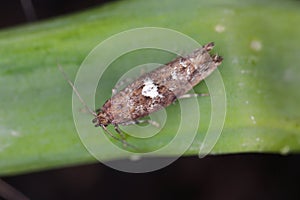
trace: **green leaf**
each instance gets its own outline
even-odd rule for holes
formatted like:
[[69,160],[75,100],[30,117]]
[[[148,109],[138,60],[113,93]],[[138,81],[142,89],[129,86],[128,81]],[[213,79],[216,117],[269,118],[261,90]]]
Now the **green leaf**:
[[[188,35],[202,44],[213,41],[217,44],[214,51],[224,57],[224,61],[219,69],[225,85],[227,101],[227,114],[222,134],[211,153],[219,154],[249,152],[294,153],[300,151],[300,94],[299,90],[300,80],[300,40],[299,11],[300,5],[298,1],[217,1],[205,1],[191,0],[183,2],[178,0],[155,1],[129,0],[112,3],[80,13],[46,21],[0,31],[0,104],[0,175],[5,175],[78,164],[95,162],[95,158],[90,155],[81,142],[76,131],[72,114],[72,90],[66,82],[57,68],[59,62],[73,80],[81,63],[91,50],[99,43],[114,34],[136,27],[154,26],[174,29]],[[148,150],[156,149],[172,139],[177,126],[172,124],[178,120],[178,104],[168,108],[168,124],[159,135],[150,140],[142,141],[129,137],[128,141]],[[202,98],[198,100],[201,107],[201,123],[196,139],[185,155],[197,155],[209,123],[211,106],[210,98]],[[118,154],[109,150],[107,142],[99,141],[99,146],[94,147],[103,152],[106,161],[118,158],[125,158],[125,154]],[[120,58],[112,67],[118,67],[125,63],[127,67],[138,62],[145,62],[144,58],[136,56],[134,60]],[[106,73],[105,90],[109,91],[115,83],[116,71],[112,70]],[[159,54],[153,53],[159,62],[167,62],[172,59],[172,55]],[[206,91],[205,83],[201,83],[194,90],[198,92]],[[161,155],[177,155],[176,150]],[[97,100],[97,106],[101,106],[104,99]],[[107,91],[101,98],[110,97]],[[184,128],[188,131],[190,124],[186,123]],[[185,141],[184,137],[177,145],[182,145]],[[103,133],[99,128],[99,134]]]

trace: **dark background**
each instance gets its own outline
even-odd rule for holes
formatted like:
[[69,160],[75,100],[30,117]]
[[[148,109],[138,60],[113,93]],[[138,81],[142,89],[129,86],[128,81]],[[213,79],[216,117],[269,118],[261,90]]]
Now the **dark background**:
[[102,5],[113,0],[0,0],[0,28],[18,25],[23,23],[27,23],[52,17],[56,16],[70,13],[90,8],[90,7]]
[[165,168],[155,172],[140,174],[132,174],[120,172],[109,168],[101,164],[87,165],[35,173],[4,178],[9,183],[32,199],[55,200],[78,199],[140,199],[144,200],[163,199],[185,199],[189,200],[200,199],[225,200],[223,199],[236,200],[253,200],[261,199],[265,200],[296,199],[300,199],[300,156],[292,155],[287,156],[255,154],[246,154],[243,155],[209,156],[203,159],[196,157],[185,157],[181,158],[169,166]]
[[[113,170],[101,164],[97,164],[73,167],[26,174],[17,176],[3,177],[3,180],[15,187],[31,199],[55,200],[66,199],[141,199],[145,200],[152,199],[234,199],[262,199],[266,200],[270,199],[274,200],[279,199],[300,199],[300,155],[290,155],[286,156],[261,154],[240,154],[238,155],[209,156],[203,159],[196,157],[185,157],[181,158],[168,167],[156,172],[141,174],[129,174]],[[108,0],[16,0],[4,1],[2,0],[0,8],[0,29],[7,27],[28,23],[89,8],[90,7],[107,3]]]

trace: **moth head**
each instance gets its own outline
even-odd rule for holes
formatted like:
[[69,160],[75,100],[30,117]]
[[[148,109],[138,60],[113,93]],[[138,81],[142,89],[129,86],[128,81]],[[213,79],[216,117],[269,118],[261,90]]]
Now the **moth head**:
[[92,122],[95,123],[96,128],[98,126],[106,126],[110,124],[111,123],[108,114],[102,111],[99,111],[97,114],[96,118],[94,118]]

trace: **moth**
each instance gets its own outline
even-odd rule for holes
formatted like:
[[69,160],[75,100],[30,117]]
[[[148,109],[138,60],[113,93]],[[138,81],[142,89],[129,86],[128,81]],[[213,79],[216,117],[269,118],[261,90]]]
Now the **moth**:
[[[106,101],[102,107],[95,111],[91,110],[85,103],[71,81],[67,77],[60,66],[59,66],[65,77],[71,86],[81,102],[95,118],[92,121],[96,127],[100,127],[108,134],[115,139],[121,141],[126,146],[133,146],[126,142],[125,137],[118,125],[128,125],[146,122],[152,123],[150,120],[143,120],[142,118],[171,104],[178,99],[182,98],[186,98],[194,96],[201,96],[201,94],[187,94],[192,88],[211,74],[222,62],[223,58],[217,55],[210,55],[209,52],[214,48],[214,43],[211,42],[196,50],[184,57],[178,57],[172,61],[138,77],[137,79],[118,92],[114,92],[112,97]],[[108,125],[113,125],[117,133],[120,135],[121,139],[110,132],[107,128]]]

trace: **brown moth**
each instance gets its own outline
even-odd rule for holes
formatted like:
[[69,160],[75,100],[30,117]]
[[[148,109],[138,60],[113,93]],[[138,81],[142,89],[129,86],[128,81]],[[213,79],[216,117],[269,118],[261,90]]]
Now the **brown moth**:
[[[182,98],[187,98],[193,96],[202,96],[198,94],[185,94],[196,85],[212,73],[222,62],[223,58],[217,55],[210,55],[209,52],[214,46],[213,41],[197,49],[190,54],[184,57],[179,57],[174,60],[151,71],[142,75],[119,92],[115,93],[111,98],[106,101],[102,107],[95,112],[88,108],[80,96],[72,83],[66,76],[64,72],[63,73],[82,103],[95,117],[93,121],[96,127],[98,126],[102,127],[104,131],[114,138],[120,141],[125,145],[128,145],[134,147],[126,142],[123,134],[119,128],[119,125],[127,125],[145,122],[145,120],[141,120],[141,118],[170,105],[177,99]],[[120,135],[122,139],[118,138],[108,131],[107,126],[111,124],[115,127],[116,132]]]

